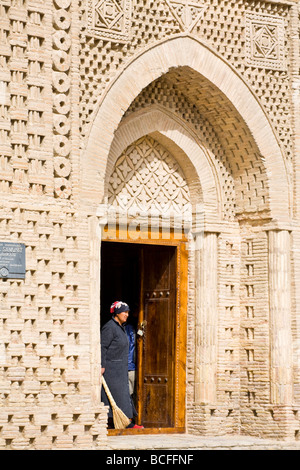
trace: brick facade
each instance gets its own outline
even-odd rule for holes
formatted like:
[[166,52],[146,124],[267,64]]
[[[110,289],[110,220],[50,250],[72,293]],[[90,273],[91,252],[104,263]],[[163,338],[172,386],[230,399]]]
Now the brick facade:
[[[121,200],[113,184],[119,177],[131,204],[144,201],[149,211],[154,200],[160,217],[171,200],[180,212],[184,206],[190,215],[187,225],[189,256],[186,417],[186,429],[195,435],[243,434],[261,437],[299,439],[300,385],[299,237],[300,67],[299,7],[297,1],[159,0],[0,0],[0,241],[25,243],[26,247],[26,279],[0,279],[0,449],[105,448],[107,410],[100,402],[100,254],[102,217],[108,202],[119,209]],[[137,156],[143,158],[147,172],[153,164],[147,149],[161,163],[148,186],[139,192],[142,179],[122,167],[123,158],[136,160],[131,168],[138,168]],[[177,172],[161,199],[156,199],[155,176],[163,178],[173,166]]]

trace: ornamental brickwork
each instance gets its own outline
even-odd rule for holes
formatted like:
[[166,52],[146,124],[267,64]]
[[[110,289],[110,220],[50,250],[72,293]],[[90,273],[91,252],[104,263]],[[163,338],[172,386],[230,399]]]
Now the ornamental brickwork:
[[274,438],[299,439],[300,427],[300,237],[299,200],[300,66],[300,10],[297,0],[194,0],[0,0],[0,242],[24,243],[26,247],[26,279],[0,278],[0,449],[20,449],[105,448],[107,411],[100,399],[100,248],[105,209],[109,206],[132,218],[148,215],[154,208],[159,219],[169,210],[185,219],[188,255],[188,267],[185,416],[185,430],[196,435],[241,434]]

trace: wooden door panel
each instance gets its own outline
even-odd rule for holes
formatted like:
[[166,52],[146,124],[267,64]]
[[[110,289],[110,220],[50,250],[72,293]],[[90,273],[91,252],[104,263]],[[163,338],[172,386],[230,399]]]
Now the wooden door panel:
[[175,328],[176,306],[176,249],[172,247],[151,247],[143,247],[143,287],[142,291],[143,303],[143,318],[147,323],[143,340],[142,363],[141,372],[142,394],[142,422],[145,427],[170,427],[174,425],[175,387],[174,375],[175,351]]
[[170,253],[165,253],[163,249],[159,248],[155,250],[151,247],[144,250],[145,269],[144,278],[144,286],[145,290],[150,290],[170,289],[170,267],[169,263]]
[[[168,413],[169,408],[170,410],[169,400],[173,398],[169,396],[167,384],[144,384],[143,411],[143,422],[146,427],[167,427],[172,425],[172,417]],[[155,406],[158,402],[161,406]]]
[[168,359],[172,351],[170,351],[171,347],[168,335],[168,329],[170,326],[170,312],[168,299],[163,299],[158,301],[146,300],[145,311],[145,317],[148,327],[146,330],[147,333],[144,340],[144,359],[145,377],[152,375],[168,375]]
[[[113,299],[120,298],[128,302],[133,312],[134,305],[138,305],[139,315],[139,322],[148,318],[148,323],[145,329],[145,335],[138,340],[137,361],[137,399],[135,403],[138,413],[137,423],[145,425],[144,433],[185,432],[186,336],[188,256],[185,243],[152,245],[153,244],[124,242],[112,239],[101,244],[101,321],[104,322],[110,319],[109,308]],[[132,434],[134,429],[109,430],[109,434]]]

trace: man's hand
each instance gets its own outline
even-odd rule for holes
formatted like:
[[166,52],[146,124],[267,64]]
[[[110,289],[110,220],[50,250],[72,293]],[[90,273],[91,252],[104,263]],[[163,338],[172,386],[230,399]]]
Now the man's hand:
[[105,368],[101,368],[101,375],[103,375],[105,371]]

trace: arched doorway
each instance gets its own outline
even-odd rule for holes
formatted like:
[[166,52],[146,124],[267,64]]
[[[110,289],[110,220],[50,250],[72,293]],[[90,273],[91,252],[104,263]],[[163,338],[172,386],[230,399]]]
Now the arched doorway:
[[187,237],[185,231],[190,230],[191,211],[190,196],[184,173],[176,160],[170,152],[152,137],[146,135],[126,148],[117,161],[110,178],[107,205],[107,223],[103,231],[101,249],[101,319],[102,323],[108,320],[109,307],[114,299],[123,299],[131,306],[131,315],[130,321],[137,332],[136,351],[136,392],[134,396],[135,405],[138,412],[138,421],[153,432],[166,431],[183,432],[185,428],[185,368],[186,358],[187,264]]
[[[101,210],[107,208],[111,176],[120,157],[132,143],[148,135],[169,151],[184,170],[190,193],[191,217],[187,239],[189,279],[188,283],[187,332],[185,352],[189,351],[181,366],[188,372],[185,402],[188,412],[187,425],[202,432],[211,426],[211,416],[230,417],[232,430],[240,427],[240,408],[249,419],[249,403],[264,401],[269,392],[268,381],[258,384],[256,396],[252,377],[259,376],[260,370],[254,359],[258,355],[263,358],[265,375],[270,374],[269,352],[261,343],[256,346],[254,331],[257,326],[256,313],[258,310],[265,326],[269,320],[269,304],[268,289],[258,290],[254,283],[268,285],[268,270],[276,261],[270,254],[279,253],[277,244],[290,236],[285,230],[284,237],[269,235],[270,230],[280,231],[290,216],[290,189],[283,155],[271,125],[261,106],[240,77],[223,61],[197,41],[190,38],[177,38],[154,47],[135,59],[110,87],[101,104],[88,142],[89,158],[84,163],[84,175],[93,181],[91,198],[104,203]],[[126,242],[144,220],[133,217],[130,221],[134,231],[116,229]],[[281,364],[279,349],[272,351],[272,363]],[[267,335],[264,326],[260,326],[259,334]],[[281,332],[276,330],[273,336],[274,342]],[[149,64],[158,63],[157,68],[149,68]],[[136,77],[133,83],[130,78],[134,72]],[[254,279],[253,272],[260,274]],[[84,194],[91,194],[84,188]],[[280,195],[276,189],[280,185]],[[285,295],[289,297],[288,288]]]
[[[188,98],[192,109],[197,108],[203,116],[209,118],[221,137],[223,132],[225,146],[228,147],[228,132],[234,143],[229,150],[234,153],[234,148],[239,147],[239,142],[244,134],[256,149],[251,153],[257,153],[257,160],[263,161],[268,173],[268,182],[269,202],[273,217],[283,221],[290,217],[291,188],[289,185],[283,152],[270,122],[260,103],[242,79],[227,62],[195,38],[186,37],[176,37],[150,47],[132,60],[114,81],[109,86],[106,92],[101,98],[88,138],[87,145],[82,155],[82,198],[98,204],[103,201],[105,193],[105,185],[111,173],[115,157],[111,150],[114,143],[114,135],[118,128],[125,113],[142,91],[161,77],[171,74],[174,84],[179,84]],[[281,195],[276,189],[281,186]],[[245,157],[246,165],[250,159]],[[209,103],[204,102],[209,96]]]

